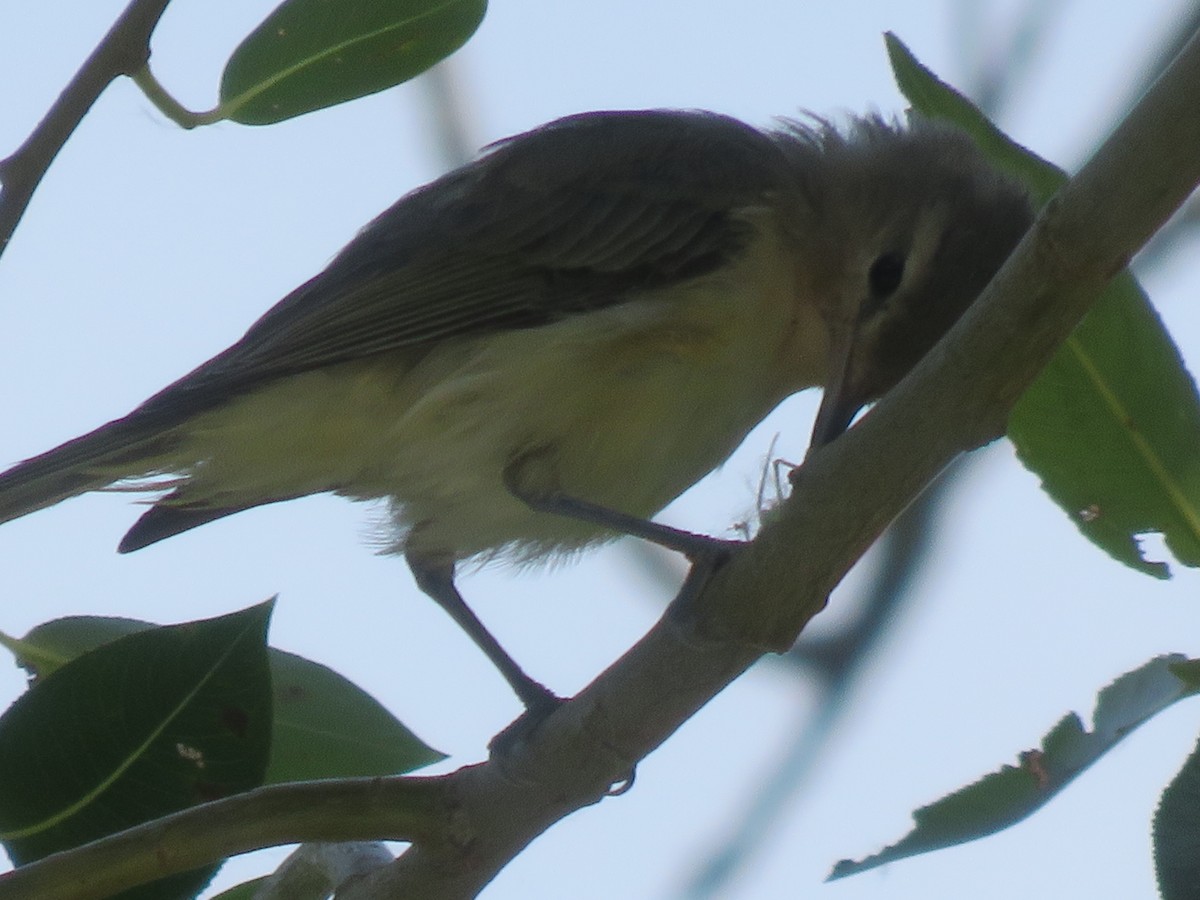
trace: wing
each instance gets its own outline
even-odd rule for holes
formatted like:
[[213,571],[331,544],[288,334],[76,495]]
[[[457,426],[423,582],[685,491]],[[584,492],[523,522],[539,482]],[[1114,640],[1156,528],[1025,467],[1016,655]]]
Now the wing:
[[367,226],[323,271],[268,311],[235,345],[147,401],[135,414],[178,421],[276,377],[453,337],[540,326],[569,316],[623,302],[636,293],[711,272],[743,247],[749,230],[737,213],[779,191],[791,176],[786,159],[773,137],[730,118],[702,112],[644,111],[591,113],[567,118],[495,145],[483,158],[406,196]]

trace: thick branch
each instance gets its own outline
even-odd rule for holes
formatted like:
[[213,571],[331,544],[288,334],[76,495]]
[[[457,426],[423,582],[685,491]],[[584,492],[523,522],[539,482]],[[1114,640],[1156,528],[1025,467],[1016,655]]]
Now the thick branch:
[[430,899],[473,897],[516,852],[556,820],[595,798],[596,783],[623,777],[631,763],[648,754],[761,654],[760,646],[785,650],[845,573],[882,530],[957,454],[999,436],[1011,407],[1082,318],[1100,291],[1200,181],[1200,40],[1194,39],[1087,165],[1056,197],[982,298],[939,347],[853,430],[797,469],[794,492],[779,517],[712,579],[698,600],[699,618],[682,625],[668,616],[601,677],[555,715],[511,761],[520,777],[504,779],[493,764],[474,770],[475,785],[465,786],[463,813],[484,826],[469,852],[448,855],[445,847],[414,846],[395,863],[338,894],[346,900],[385,896],[417,896]]
[[145,65],[150,55],[149,39],[170,0],[133,0],[77,72],[35,129],[18,150],[0,162],[0,248],[0,256],[6,248],[38,185],[59,151],[106,87],[119,76],[132,74]]

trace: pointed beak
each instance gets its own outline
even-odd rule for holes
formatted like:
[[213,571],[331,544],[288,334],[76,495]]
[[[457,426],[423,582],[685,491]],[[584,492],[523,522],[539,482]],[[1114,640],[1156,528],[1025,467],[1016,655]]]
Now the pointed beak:
[[861,386],[853,383],[854,357],[859,331],[857,323],[850,323],[835,332],[830,349],[829,376],[815,422],[810,442],[809,453],[830,443],[848,429],[855,416],[866,402],[866,398],[861,396]]

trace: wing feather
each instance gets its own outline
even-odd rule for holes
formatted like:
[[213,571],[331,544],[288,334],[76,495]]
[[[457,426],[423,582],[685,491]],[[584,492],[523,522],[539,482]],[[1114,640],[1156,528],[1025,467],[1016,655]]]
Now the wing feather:
[[783,190],[791,171],[775,139],[734,119],[700,112],[647,111],[585,114],[560,121],[496,145],[478,161],[406,196],[369,225],[319,274],[272,308],[233,346],[150,399],[139,411],[169,410],[181,419],[277,377],[450,338],[540,326],[569,316],[627,301],[638,293],[708,273],[742,249],[749,229],[738,213]]

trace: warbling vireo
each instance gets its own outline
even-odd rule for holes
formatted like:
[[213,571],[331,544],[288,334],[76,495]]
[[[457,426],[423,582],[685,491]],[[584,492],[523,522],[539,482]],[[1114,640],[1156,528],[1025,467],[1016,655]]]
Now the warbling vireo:
[[495,145],[482,158],[406,196],[363,229],[327,268],[272,307],[238,342],[120,418],[0,474],[0,522],[79,494],[134,480],[162,494],[120,542],[123,553],[251,507],[326,491],[359,500],[385,498],[391,505],[390,551],[404,554],[423,589],[447,609],[491,657],[528,707],[551,696],[510,659],[467,608],[453,583],[455,565],[466,560],[536,560],[615,537],[597,522],[536,511],[508,488],[515,482],[633,516],[650,517],[719,464],[782,399],[806,387],[825,386],[813,442],[827,443],[847,428],[858,409],[894,385],[973,302],[1028,227],[1032,213],[1022,188],[993,171],[967,137],[933,124],[896,125],[866,117],[840,131],[823,122],[784,122],[770,132],[703,112],[641,111],[575,115]]

